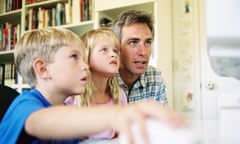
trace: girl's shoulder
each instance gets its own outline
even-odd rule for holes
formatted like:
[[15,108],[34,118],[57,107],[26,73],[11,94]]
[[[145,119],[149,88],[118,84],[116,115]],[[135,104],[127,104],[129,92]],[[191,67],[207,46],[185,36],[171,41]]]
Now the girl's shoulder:
[[120,89],[120,99],[122,104],[125,105],[127,104],[127,97],[123,89],[121,87]]

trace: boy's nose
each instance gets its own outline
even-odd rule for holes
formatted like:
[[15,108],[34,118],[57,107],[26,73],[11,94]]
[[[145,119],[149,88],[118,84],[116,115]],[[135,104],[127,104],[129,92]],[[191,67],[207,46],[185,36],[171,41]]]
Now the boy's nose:
[[89,65],[83,61],[81,65],[82,65],[83,70],[88,70],[89,69]]

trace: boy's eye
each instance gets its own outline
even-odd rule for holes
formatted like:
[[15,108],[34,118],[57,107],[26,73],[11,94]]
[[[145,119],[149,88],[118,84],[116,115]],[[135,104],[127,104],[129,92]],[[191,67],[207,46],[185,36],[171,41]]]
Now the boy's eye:
[[76,54],[72,54],[70,57],[76,60],[77,58],[78,60],[78,55]]

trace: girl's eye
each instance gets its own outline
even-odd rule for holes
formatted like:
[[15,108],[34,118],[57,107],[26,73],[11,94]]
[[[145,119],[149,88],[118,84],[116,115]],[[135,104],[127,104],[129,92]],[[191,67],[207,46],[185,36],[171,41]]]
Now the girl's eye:
[[114,51],[114,53],[119,54],[119,50],[116,48],[112,51]]
[[107,51],[107,48],[103,48],[99,51],[105,51],[103,52]]

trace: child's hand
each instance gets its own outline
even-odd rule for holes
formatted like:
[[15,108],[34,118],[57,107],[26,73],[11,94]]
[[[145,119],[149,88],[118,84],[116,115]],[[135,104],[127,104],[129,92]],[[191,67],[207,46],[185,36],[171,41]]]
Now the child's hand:
[[134,144],[131,132],[131,126],[133,122],[140,128],[141,134],[145,143],[148,143],[148,137],[145,123],[146,119],[151,117],[152,118],[157,119],[170,125],[173,127],[178,127],[182,126],[186,124],[184,120],[180,115],[169,108],[165,107],[158,103],[153,101],[145,101],[133,104],[129,104],[129,105],[124,107],[124,109],[120,111],[116,115],[116,120],[114,123],[116,127],[116,128],[120,133],[124,133],[126,137],[129,142],[129,144]]

